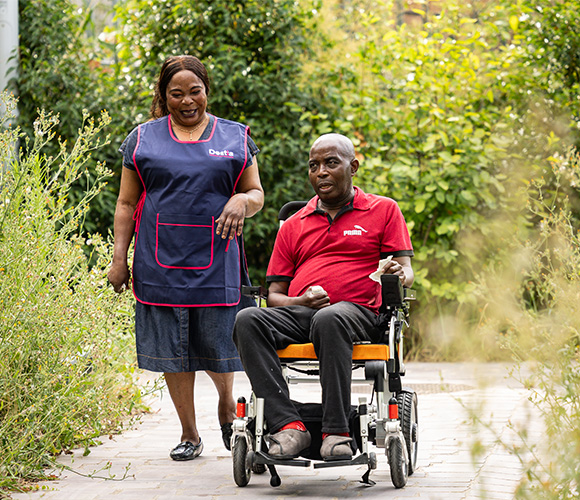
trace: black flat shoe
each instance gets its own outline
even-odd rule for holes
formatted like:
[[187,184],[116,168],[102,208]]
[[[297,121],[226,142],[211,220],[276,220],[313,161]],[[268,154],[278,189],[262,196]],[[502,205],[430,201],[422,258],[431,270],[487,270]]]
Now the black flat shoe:
[[173,460],[178,461],[183,461],[192,460],[199,456],[202,452],[203,448],[202,442],[200,437],[199,443],[196,445],[188,441],[184,441],[179,444],[170,452],[170,456]]
[[225,446],[225,448],[229,451],[231,451],[231,439],[233,434],[232,423],[225,423],[221,425],[222,438]]

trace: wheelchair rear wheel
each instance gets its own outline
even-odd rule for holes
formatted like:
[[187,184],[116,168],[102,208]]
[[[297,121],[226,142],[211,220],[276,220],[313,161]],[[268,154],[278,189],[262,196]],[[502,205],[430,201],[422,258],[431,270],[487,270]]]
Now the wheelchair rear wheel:
[[408,469],[408,476],[412,475],[416,468],[418,449],[418,424],[417,401],[417,395],[413,392],[401,392],[397,397],[402,431],[406,441],[407,453],[409,458]]
[[252,467],[248,465],[248,444],[246,439],[242,436],[236,436],[232,448],[234,481],[238,486],[243,487],[249,483],[252,471]]
[[408,476],[408,469],[406,461],[404,457],[402,441],[397,436],[389,440],[387,452],[387,456],[390,468],[391,478],[393,485],[397,488],[402,488],[406,485]]

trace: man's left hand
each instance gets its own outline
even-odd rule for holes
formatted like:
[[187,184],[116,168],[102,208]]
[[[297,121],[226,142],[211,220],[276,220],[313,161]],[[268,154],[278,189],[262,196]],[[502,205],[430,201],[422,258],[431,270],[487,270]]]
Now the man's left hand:
[[393,259],[386,263],[382,270],[384,274],[393,274],[399,276],[404,287],[406,285],[407,277],[403,266],[397,260]]

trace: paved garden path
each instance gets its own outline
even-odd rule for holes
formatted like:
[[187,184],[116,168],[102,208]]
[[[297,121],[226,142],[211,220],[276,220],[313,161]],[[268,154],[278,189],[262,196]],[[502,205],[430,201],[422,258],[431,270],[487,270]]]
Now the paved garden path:
[[[60,457],[60,463],[71,468],[62,472],[58,480],[41,483],[39,491],[13,495],[13,499],[120,500],[210,499],[246,499],[267,498],[279,500],[288,498],[329,499],[333,498],[460,500],[468,499],[511,500],[521,476],[519,461],[495,441],[498,435],[506,443],[516,438],[512,427],[530,426],[531,405],[527,401],[527,392],[509,375],[505,364],[454,364],[408,363],[404,385],[414,388],[419,398],[419,446],[418,467],[405,488],[397,490],[392,485],[384,451],[377,448],[378,467],[370,476],[377,483],[371,487],[360,484],[360,478],[367,468],[359,466],[324,469],[277,467],[283,483],[279,488],[269,487],[269,474],[253,475],[247,488],[238,488],[233,481],[231,456],[223,446],[217,420],[217,396],[210,380],[203,372],[198,375],[196,403],[200,433],[204,442],[204,453],[191,462],[173,462],[167,454],[179,440],[180,429],[172,403],[166,391],[152,401],[153,412],[143,417],[141,422],[122,434],[103,438],[103,444],[93,448],[85,458],[82,450]],[[319,391],[315,385],[292,386],[293,398],[303,401],[315,401]],[[243,373],[236,375],[235,396],[249,395],[249,383]],[[468,423],[471,409],[492,427],[478,432]],[[483,453],[476,458],[472,457],[471,450],[475,439],[486,445]],[[353,404],[357,403],[364,387],[354,387]],[[91,478],[87,475],[107,477],[115,479]]]

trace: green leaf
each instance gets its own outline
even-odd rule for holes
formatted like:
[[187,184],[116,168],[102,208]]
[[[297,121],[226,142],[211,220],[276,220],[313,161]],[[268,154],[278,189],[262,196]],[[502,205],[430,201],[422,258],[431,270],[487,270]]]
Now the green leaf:
[[434,149],[436,141],[438,137],[434,135],[430,135],[424,144],[422,150],[424,152],[428,152]]
[[509,24],[511,28],[514,33],[518,31],[519,24],[519,20],[517,16],[513,15],[509,17]]
[[426,202],[424,199],[418,199],[415,203],[415,212],[417,213],[421,213],[425,210]]
[[460,196],[467,202],[471,205],[475,205],[477,202],[477,198],[470,191],[464,190],[460,192]]

